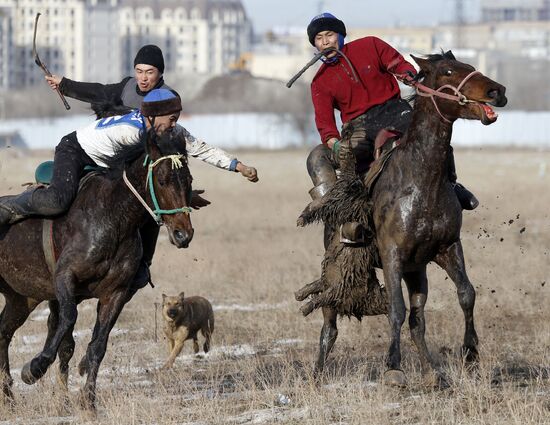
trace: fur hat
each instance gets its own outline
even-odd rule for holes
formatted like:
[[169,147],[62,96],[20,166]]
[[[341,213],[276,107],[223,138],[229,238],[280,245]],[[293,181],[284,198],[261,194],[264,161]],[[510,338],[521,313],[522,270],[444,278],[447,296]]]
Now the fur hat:
[[152,117],[169,115],[174,113],[178,113],[182,110],[181,99],[171,91],[166,89],[153,89],[144,98],[140,110],[142,115],[148,117]]
[[157,68],[161,74],[164,72],[164,62],[163,55],[161,50],[158,46],[154,45],[144,45],[138,52],[134,60],[134,67],[139,64],[144,64],[151,65]]
[[333,31],[345,37],[346,35],[346,28],[344,23],[333,15],[326,12],[321,14],[314,17],[311,21],[307,28],[307,34],[310,42],[314,47],[315,45],[314,41],[316,36],[319,32],[326,31]]

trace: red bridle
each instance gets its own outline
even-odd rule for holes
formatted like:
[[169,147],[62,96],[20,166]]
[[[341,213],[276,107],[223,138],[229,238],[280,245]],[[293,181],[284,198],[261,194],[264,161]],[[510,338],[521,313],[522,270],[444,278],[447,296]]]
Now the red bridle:
[[[444,121],[451,123],[452,122],[442,114],[434,97],[438,97],[450,100],[457,101],[460,105],[464,105],[468,103],[480,103],[476,101],[470,100],[463,94],[460,91],[468,80],[474,76],[482,73],[479,71],[473,71],[464,78],[460,84],[456,87],[449,84],[444,85],[435,90],[426,86],[419,82],[414,82],[409,84],[416,88],[416,93],[420,96],[431,98],[437,111]],[[449,89],[454,91],[455,95],[441,92],[445,89]]]

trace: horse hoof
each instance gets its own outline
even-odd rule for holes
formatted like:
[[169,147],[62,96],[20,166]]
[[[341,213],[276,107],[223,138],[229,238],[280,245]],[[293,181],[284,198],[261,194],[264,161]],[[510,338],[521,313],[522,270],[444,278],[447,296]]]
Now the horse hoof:
[[444,376],[439,372],[432,370],[424,373],[422,377],[422,383],[425,388],[432,389],[445,389],[450,387],[446,380]]
[[57,382],[60,387],[65,391],[68,392],[68,372],[59,372],[57,376]]
[[479,353],[475,347],[469,347],[463,346],[461,351],[462,357],[463,358],[466,365],[474,365],[478,363],[479,361]]
[[84,355],[79,363],[78,368],[78,372],[80,376],[83,376],[88,373],[88,364],[86,355]]
[[8,385],[4,385],[3,390],[3,394],[0,398],[0,405],[2,405],[7,406],[11,411],[11,409],[15,408],[15,401],[13,393],[11,387],[11,383]]
[[21,377],[23,382],[29,385],[35,384],[38,380],[41,377],[36,377],[32,374],[31,369],[31,362],[27,362],[23,367],[21,373]]
[[407,386],[407,382],[406,377],[403,371],[401,370],[389,369],[384,374],[383,381],[385,385],[401,388],[405,388]]
[[84,389],[81,389],[78,397],[81,408],[87,411],[92,414],[95,414],[96,410],[95,399],[95,395],[89,391]]

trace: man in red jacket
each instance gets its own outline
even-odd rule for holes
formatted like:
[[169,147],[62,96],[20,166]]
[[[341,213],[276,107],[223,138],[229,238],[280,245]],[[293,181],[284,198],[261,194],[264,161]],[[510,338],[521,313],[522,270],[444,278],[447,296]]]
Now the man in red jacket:
[[[309,40],[320,52],[330,47],[338,48],[347,56],[353,67],[336,52],[330,53],[322,59],[324,63],[318,71],[311,84],[311,92],[317,128],[320,134],[322,143],[313,149],[307,160],[307,168],[315,187],[309,191],[313,199],[323,196],[337,179],[335,170],[338,166],[338,153],[340,145],[340,134],[337,128],[333,109],[339,109],[344,126],[349,123],[353,125],[353,133],[351,137],[351,146],[356,158],[358,174],[365,172],[374,158],[374,140],[381,129],[388,129],[403,134],[407,129],[412,119],[412,109],[408,102],[400,97],[400,90],[394,74],[404,76],[405,80],[411,81],[416,74],[415,68],[397,51],[378,37],[366,37],[344,44],[346,29],[344,23],[328,12],[314,17],[307,29]],[[455,190],[464,209],[474,209],[478,203],[477,199],[461,185],[455,183]],[[351,224],[342,229],[342,242],[352,242],[359,237],[360,229]],[[454,170],[454,160],[449,171],[450,180],[456,183],[456,174]]]

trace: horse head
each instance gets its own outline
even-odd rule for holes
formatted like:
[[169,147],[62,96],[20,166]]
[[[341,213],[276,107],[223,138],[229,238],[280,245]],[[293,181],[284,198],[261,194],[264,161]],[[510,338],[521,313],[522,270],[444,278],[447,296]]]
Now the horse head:
[[146,141],[147,163],[147,188],[149,205],[153,204],[153,211],[158,221],[166,225],[171,243],[180,248],[187,248],[193,237],[194,230],[191,223],[190,215],[191,209],[190,205],[192,193],[192,177],[187,164],[187,155],[183,135],[176,131],[170,131],[158,137],[153,131],[149,131]]
[[479,120],[486,126],[495,122],[498,116],[490,106],[501,107],[506,106],[507,100],[505,95],[506,87],[490,79],[469,65],[456,60],[452,52],[448,51],[444,53],[431,55],[424,58],[411,56],[420,67],[420,76],[424,78],[421,83],[416,83],[417,95],[431,98],[437,111],[445,121],[452,122],[459,118]]

